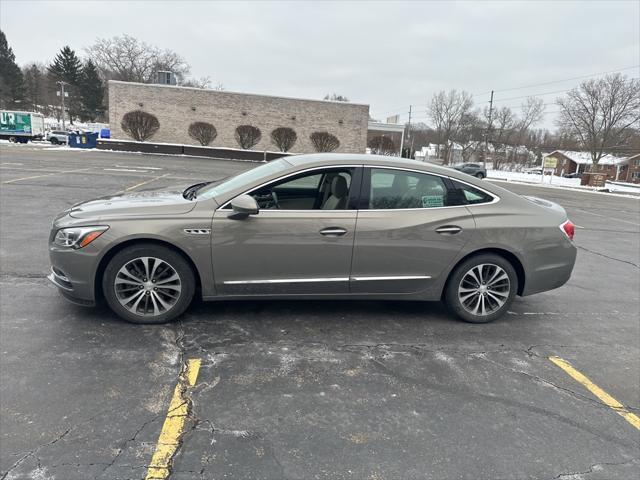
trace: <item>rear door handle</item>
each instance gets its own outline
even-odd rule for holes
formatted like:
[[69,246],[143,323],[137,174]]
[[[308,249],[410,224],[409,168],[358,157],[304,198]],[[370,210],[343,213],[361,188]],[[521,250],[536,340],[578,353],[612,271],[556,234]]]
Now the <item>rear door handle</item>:
[[444,226],[437,228],[435,231],[440,234],[447,235],[454,235],[459,233],[462,232],[462,228],[458,226]]
[[340,227],[329,227],[324,229],[320,230],[319,234],[326,236],[341,236],[346,234],[347,232],[348,231]]

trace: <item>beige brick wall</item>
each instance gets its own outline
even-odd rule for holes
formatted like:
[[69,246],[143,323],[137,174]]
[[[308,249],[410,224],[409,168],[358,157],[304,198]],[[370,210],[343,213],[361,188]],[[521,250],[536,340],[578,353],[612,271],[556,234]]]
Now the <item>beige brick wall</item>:
[[160,128],[151,141],[156,142],[198,145],[188,135],[187,130],[190,123],[196,121],[209,122],[217,128],[218,136],[210,146],[239,148],[234,135],[237,125],[249,124],[260,128],[263,137],[253,149],[260,150],[278,151],[271,141],[270,134],[273,129],[281,126],[293,128],[299,137],[291,152],[308,153],[315,151],[308,137],[315,131],[327,131],[335,135],[341,141],[337,152],[364,153],[366,146],[369,105],[348,103],[308,100],[177,87],[109,81],[109,119],[112,139],[131,139],[121,130],[120,123],[125,112],[140,109],[156,115],[160,123]]

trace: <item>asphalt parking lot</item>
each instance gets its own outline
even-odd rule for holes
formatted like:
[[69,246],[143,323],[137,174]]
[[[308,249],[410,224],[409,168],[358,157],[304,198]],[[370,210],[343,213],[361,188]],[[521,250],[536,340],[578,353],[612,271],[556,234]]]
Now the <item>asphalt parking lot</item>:
[[178,323],[160,326],[138,326],[121,322],[107,308],[83,309],[63,300],[45,278],[48,268],[47,238],[53,215],[72,204],[98,195],[224,177],[253,166],[249,163],[194,158],[81,151],[0,144],[1,255],[0,360],[0,479],[145,479],[184,363],[192,358],[201,361],[197,380],[183,392],[191,408],[174,458],[170,479],[599,479],[635,479],[640,469],[640,430],[548,358],[560,356],[633,414],[640,415],[640,200],[634,198],[501,183],[516,192],[545,198],[562,204],[577,225],[578,261],[571,281],[558,290],[516,300],[507,317],[488,325],[471,325],[454,320],[439,303],[361,302],[243,302],[195,303]]

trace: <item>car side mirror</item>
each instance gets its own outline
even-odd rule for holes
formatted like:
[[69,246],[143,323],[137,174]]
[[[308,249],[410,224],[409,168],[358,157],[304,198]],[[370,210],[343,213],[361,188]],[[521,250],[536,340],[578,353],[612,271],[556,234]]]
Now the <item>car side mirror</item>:
[[228,218],[239,220],[247,218],[250,215],[255,215],[259,213],[259,207],[255,199],[249,195],[241,195],[235,198],[231,201],[231,205],[233,212]]

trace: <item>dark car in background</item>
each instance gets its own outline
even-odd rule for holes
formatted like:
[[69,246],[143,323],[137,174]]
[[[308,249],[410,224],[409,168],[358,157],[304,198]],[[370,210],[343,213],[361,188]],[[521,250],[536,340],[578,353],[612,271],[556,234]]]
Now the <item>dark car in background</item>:
[[480,179],[486,178],[487,174],[486,172],[486,168],[479,164],[475,163],[462,163],[454,166],[452,168],[459,171],[473,176]]

